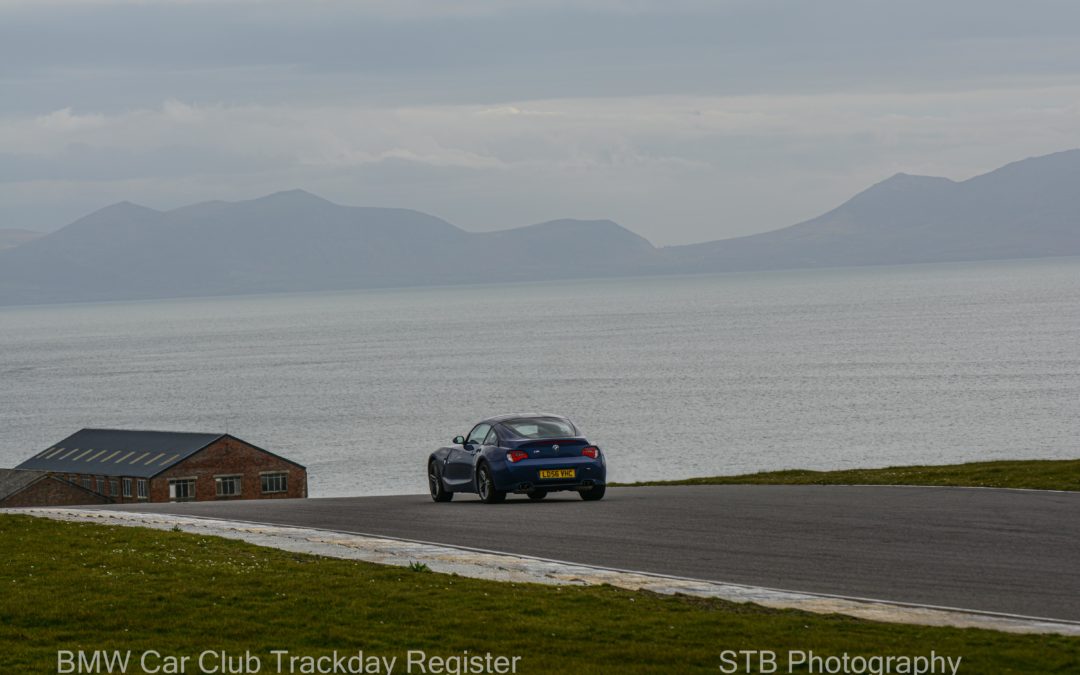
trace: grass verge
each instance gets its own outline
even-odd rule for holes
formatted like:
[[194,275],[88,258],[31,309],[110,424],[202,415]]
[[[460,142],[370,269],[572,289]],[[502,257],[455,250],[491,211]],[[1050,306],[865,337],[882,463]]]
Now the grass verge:
[[891,467],[885,468],[829,471],[791,470],[729,476],[724,476],[630,483],[610,483],[614,486],[753,484],[792,485],[908,485],[1011,488],[1080,491],[1080,460],[1014,460],[944,465]]
[[149,650],[195,656],[210,649],[263,656],[263,672],[272,672],[269,651],[286,648],[296,655],[316,656],[338,651],[401,657],[396,672],[404,672],[405,650],[425,650],[429,655],[494,654],[523,657],[518,673],[718,672],[722,649],[812,650],[819,655],[927,655],[930,651],[963,658],[961,673],[1075,673],[1080,666],[1080,639],[1055,636],[1023,636],[980,630],[895,625],[719,601],[662,596],[603,587],[555,587],[489,582],[402,568],[295,554],[223,539],[178,532],[50,521],[17,515],[0,515],[0,589],[0,673],[56,673],[56,650]]

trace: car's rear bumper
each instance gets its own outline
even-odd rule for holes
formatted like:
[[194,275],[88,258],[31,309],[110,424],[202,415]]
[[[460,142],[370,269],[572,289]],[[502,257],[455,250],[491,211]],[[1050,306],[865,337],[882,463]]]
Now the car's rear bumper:
[[[596,460],[586,457],[577,456],[522,460],[516,463],[502,462],[500,466],[493,466],[492,471],[496,488],[502,491],[523,493],[535,490],[556,491],[585,489],[595,486],[606,484],[606,467],[603,459]],[[575,471],[575,478],[541,478],[540,471],[571,469]]]

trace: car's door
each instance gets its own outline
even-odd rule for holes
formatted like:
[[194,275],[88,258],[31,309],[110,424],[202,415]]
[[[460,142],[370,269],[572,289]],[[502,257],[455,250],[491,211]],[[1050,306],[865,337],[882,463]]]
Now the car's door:
[[449,454],[444,472],[444,479],[448,487],[454,490],[466,488],[473,484],[473,468],[475,464],[475,460],[482,447],[483,442],[491,428],[490,424],[481,423],[475,426],[466,439],[463,446],[455,446]]

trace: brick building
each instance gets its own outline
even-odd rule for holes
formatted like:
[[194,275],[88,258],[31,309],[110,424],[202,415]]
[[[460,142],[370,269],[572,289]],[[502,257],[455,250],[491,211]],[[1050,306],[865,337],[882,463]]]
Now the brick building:
[[278,498],[298,498],[308,496],[306,467],[227,434],[96,429],[83,429],[19,465],[17,469],[46,473],[81,487],[114,503],[123,503]]
[[0,508],[42,506],[66,506],[109,503],[109,499],[68,480],[43,471],[32,471],[13,469],[0,469]]

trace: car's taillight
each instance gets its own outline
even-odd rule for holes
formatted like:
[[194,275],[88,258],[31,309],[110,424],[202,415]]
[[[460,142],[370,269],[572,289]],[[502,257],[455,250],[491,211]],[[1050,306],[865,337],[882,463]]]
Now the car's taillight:
[[585,446],[582,450],[582,455],[595,459],[598,458],[600,452],[598,447],[594,446]]
[[515,463],[528,458],[528,453],[522,450],[513,450],[508,452],[506,456],[508,461],[511,463]]

